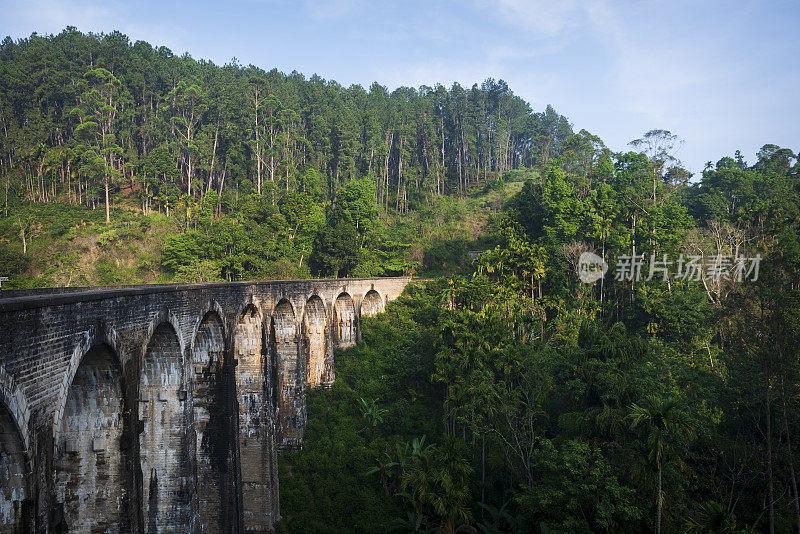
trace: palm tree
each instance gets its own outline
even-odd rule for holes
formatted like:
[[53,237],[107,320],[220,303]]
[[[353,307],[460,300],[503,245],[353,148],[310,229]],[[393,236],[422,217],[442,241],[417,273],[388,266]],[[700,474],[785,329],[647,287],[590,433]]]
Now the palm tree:
[[481,502],[477,504],[482,507],[487,512],[490,518],[478,524],[479,531],[483,534],[504,534],[514,528],[504,528],[504,526],[513,527],[514,523],[514,517],[505,510],[511,501],[507,501],[499,508]]
[[401,464],[394,460],[388,452],[384,452],[384,454],[376,459],[375,465],[368,470],[365,475],[370,476],[374,474],[380,474],[380,478],[382,486],[386,495],[390,495],[388,482],[394,475],[397,467]]
[[388,532],[404,533],[433,534],[439,530],[435,528],[427,528],[426,524],[428,519],[426,515],[415,512],[408,511],[406,519],[396,518],[389,527]]
[[691,426],[690,418],[679,409],[679,403],[677,399],[652,396],[647,396],[641,405],[634,404],[629,415],[632,429],[641,431],[646,434],[646,444],[649,451],[648,459],[657,471],[657,488],[656,533],[660,534],[661,528],[662,488],[662,470],[665,450],[671,441],[688,432]]
[[402,488],[409,492],[408,497],[415,506],[417,512],[421,513],[424,505],[429,506],[442,520],[442,531],[448,534],[452,534],[461,529],[467,528],[473,516],[468,506],[470,499],[469,477],[474,469],[463,453],[463,447],[457,438],[448,437],[437,447],[427,447],[422,449],[414,464],[403,474]]
[[711,501],[702,505],[698,511],[696,518],[690,518],[685,525],[686,532],[693,534],[736,534],[741,531],[736,528],[736,523],[726,508],[722,504]]
[[383,422],[383,417],[389,410],[379,408],[375,399],[368,401],[360,397],[359,400],[360,409],[362,413],[362,417],[372,426],[373,435],[376,427]]

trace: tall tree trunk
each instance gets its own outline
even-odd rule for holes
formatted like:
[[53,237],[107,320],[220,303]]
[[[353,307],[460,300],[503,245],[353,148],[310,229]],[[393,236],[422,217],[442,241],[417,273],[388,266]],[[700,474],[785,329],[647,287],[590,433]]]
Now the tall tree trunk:
[[[633,270],[633,263],[636,257],[636,246],[635,242],[636,238],[636,214],[634,211],[632,219],[631,233],[632,245],[632,250],[631,267]],[[635,297],[634,289],[635,285],[635,279],[634,270],[631,277],[631,302],[633,302]]]
[[192,136],[191,127],[193,120],[193,115],[194,111],[193,108],[187,126],[187,136],[186,134],[187,142],[187,178],[188,182],[187,184],[188,194],[190,198],[192,195],[192,176],[193,172],[191,155],[189,151],[189,148],[192,142]]
[[658,465],[658,476],[657,499],[656,526],[656,534],[660,534],[661,530],[661,524],[662,502],[662,467],[660,459]]
[[214,141],[212,152],[212,159],[210,168],[209,173],[209,178],[206,190],[206,195],[211,191],[212,185],[212,179],[214,171],[216,153],[218,140],[219,124],[219,119],[216,125]]
[[481,455],[481,502],[485,504],[485,434],[482,433],[481,436],[482,440]]
[[765,406],[766,428],[766,462],[768,483],[767,492],[768,505],[769,533],[774,534],[774,497],[773,474],[771,422],[770,381],[770,365],[767,361],[767,371],[765,379]]
[[106,223],[110,223],[110,215],[109,192],[109,182],[107,173],[106,173],[104,185],[105,193],[105,199],[106,219]]
[[383,199],[385,204],[384,211],[388,211],[388,192],[389,170],[389,164],[394,135],[394,131],[387,131],[386,136],[386,142],[387,150],[384,161],[384,179],[385,181],[384,186]]
[[256,147],[257,178],[257,192],[260,196],[261,192],[261,173],[262,161],[260,149],[260,141],[258,119],[258,95],[256,95],[255,100],[255,125]]
[[403,147],[405,139],[401,135],[399,147],[398,168],[398,175],[396,197],[396,214],[399,214],[400,208],[400,198],[402,175]]
[[791,435],[788,423],[788,419],[785,386],[785,381],[782,374],[781,381],[781,390],[782,410],[784,429],[787,439],[787,453],[790,470],[790,480],[792,489],[794,496],[793,502],[794,506],[796,526],[799,534],[800,532],[800,499],[798,496],[798,489],[793,459],[793,455],[791,441]]

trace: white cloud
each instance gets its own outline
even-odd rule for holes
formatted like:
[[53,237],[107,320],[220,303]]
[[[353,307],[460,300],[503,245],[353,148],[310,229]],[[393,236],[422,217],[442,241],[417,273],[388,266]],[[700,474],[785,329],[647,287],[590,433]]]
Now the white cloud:
[[522,28],[540,37],[553,37],[567,29],[578,25],[583,22],[581,14],[582,8],[580,3],[575,0],[550,1],[544,0],[480,0],[480,4],[497,18],[506,24]]

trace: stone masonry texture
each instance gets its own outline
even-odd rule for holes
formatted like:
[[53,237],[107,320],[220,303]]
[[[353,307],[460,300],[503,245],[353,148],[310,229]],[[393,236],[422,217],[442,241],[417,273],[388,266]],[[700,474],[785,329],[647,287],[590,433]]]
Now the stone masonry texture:
[[305,393],[308,388],[330,386],[334,379],[333,347],[353,345],[361,337],[361,317],[377,314],[407,286],[408,278],[244,282],[6,291],[0,292],[0,532],[218,533],[272,532],[279,519],[277,457],[279,450],[302,447],[306,418]]

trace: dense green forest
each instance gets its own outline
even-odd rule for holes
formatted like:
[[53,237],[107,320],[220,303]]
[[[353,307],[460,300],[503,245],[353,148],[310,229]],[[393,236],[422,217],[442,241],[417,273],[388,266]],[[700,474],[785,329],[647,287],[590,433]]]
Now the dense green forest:
[[[308,425],[303,449],[280,457],[282,532],[800,532],[797,474],[800,420],[800,166],[796,152],[767,143],[750,164],[738,153],[721,159],[693,179],[674,156],[680,140],[668,131],[653,130],[631,143],[631,152],[614,153],[589,131],[577,131],[550,107],[536,113],[500,80],[470,87],[368,88],[230,63],[220,67],[119,35],[85,35],[70,27],[58,35],[3,41],[0,52],[0,182],[4,190],[0,227],[0,264],[12,287],[424,273],[433,280],[413,282],[384,315],[364,320],[363,341],[336,356],[337,379],[332,388],[308,393]],[[582,257],[591,252],[608,262],[608,271],[593,283],[583,283]],[[467,252],[484,251],[473,262]]]
[[[281,476],[281,528],[286,532],[719,532],[797,532],[800,525],[797,478],[800,419],[800,305],[800,183],[796,156],[788,150],[766,145],[752,167],[739,158],[724,158],[706,170],[698,183],[678,186],[668,177],[663,156],[632,152],[610,156],[588,174],[553,166],[541,177],[528,180],[494,225],[496,248],[479,256],[472,274],[413,284],[382,316],[365,320],[363,342],[336,354],[337,379],[331,390],[309,392],[305,448],[283,457]],[[699,280],[649,275],[647,260],[640,280],[616,279],[614,259],[634,250],[645,257],[684,254],[698,257],[705,273]],[[761,256],[757,277],[711,276],[716,257]],[[587,250],[603,255],[612,264],[602,281],[580,283],[574,258]]]
[[[441,267],[443,251],[432,250],[431,229],[454,221],[449,231],[463,257],[468,243],[481,234],[485,217],[449,199],[461,199],[512,169],[546,165],[570,147],[600,142],[587,134],[574,137],[570,124],[550,107],[537,114],[502,81],[488,80],[472,87],[402,87],[390,92],[382,85],[343,87],[333,81],[230,63],[219,66],[140,41],[132,43],[123,34],[91,35],[69,28],[57,35],[4,40],[0,47],[0,175],[3,188],[4,257],[15,256],[12,286],[157,281],[179,279],[237,279],[318,275],[399,274],[413,267]],[[28,243],[47,238],[31,260],[51,267],[24,266]],[[133,243],[139,257],[113,247],[118,242]],[[62,203],[62,207],[42,212],[41,203]],[[77,224],[79,230],[63,238]]]

